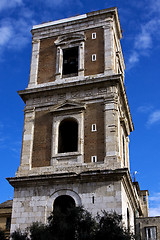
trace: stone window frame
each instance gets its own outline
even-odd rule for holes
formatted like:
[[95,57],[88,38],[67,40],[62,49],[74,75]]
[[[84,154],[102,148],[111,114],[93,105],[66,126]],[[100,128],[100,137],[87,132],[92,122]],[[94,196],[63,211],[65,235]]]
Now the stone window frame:
[[92,163],[96,163],[97,161],[97,156],[95,155],[93,156],[91,156],[91,161]]
[[78,47],[79,51],[78,52],[78,75],[73,77],[82,76],[84,76],[84,44],[85,38],[84,34],[68,34],[68,35],[58,37],[58,38],[55,42],[56,47],[57,45],[57,49],[56,68],[56,80],[67,78],[69,77],[64,75],[63,74],[63,51],[64,49]]
[[96,54],[92,54],[92,62],[96,61]]
[[[154,239],[155,240],[157,239],[157,226],[149,226],[145,227],[145,234],[146,240]],[[147,229],[148,231],[150,229],[151,230],[152,228],[151,235],[153,234],[152,232],[154,228],[155,234],[155,238],[152,238],[152,236],[151,237],[151,239],[148,235]]]
[[96,32],[93,32],[92,35],[92,39],[96,39]]
[[[84,111],[76,113],[75,112],[71,113],[64,113],[58,114],[53,116],[52,137],[52,146],[51,165],[53,166],[59,163],[66,161],[69,163],[83,163],[84,161],[83,155],[84,151]],[[65,119],[69,119],[67,118],[72,118],[77,121],[78,125],[78,151],[74,152],[72,152],[58,153],[58,145],[59,133],[59,129],[60,123]]]
[[96,132],[97,130],[97,125],[96,124],[92,124],[91,130],[92,132]]

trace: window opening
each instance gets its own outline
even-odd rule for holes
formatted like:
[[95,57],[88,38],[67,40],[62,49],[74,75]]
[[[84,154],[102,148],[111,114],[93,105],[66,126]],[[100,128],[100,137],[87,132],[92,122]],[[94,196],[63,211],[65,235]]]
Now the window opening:
[[75,207],[75,202],[73,198],[71,196],[67,195],[62,195],[58,197],[57,197],[54,202],[54,206],[53,207],[54,211],[57,210],[58,210],[64,213],[69,209]]
[[7,217],[6,222],[6,230],[9,230],[11,225],[11,217]]
[[94,205],[95,200],[94,196],[92,196],[92,202]]
[[96,54],[92,54],[92,61],[96,61]]
[[78,150],[78,125],[77,121],[71,118],[66,118],[68,119],[65,119],[60,123],[59,130],[58,150],[58,153],[73,152],[79,151]]
[[146,233],[146,240],[156,240],[157,238],[157,231],[156,227],[146,227],[145,231]]
[[92,124],[92,132],[97,131],[96,126],[96,124]]
[[122,136],[123,146],[123,159],[124,167],[126,165],[125,158],[125,142],[124,135]]
[[79,48],[77,47],[73,47],[71,48],[63,49],[63,75],[68,75],[77,76],[78,74],[78,52]]
[[96,33],[92,33],[92,39],[96,39]]
[[92,156],[91,159],[92,162],[97,162],[97,156]]
[[127,209],[127,229],[130,230],[130,216],[128,208]]

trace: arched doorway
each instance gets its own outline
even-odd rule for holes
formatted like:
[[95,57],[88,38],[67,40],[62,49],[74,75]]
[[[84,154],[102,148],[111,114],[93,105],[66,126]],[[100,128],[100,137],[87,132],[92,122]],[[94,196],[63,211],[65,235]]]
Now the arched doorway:
[[79,151],[78,150],[78,124],[76,120],[72,118],[69,118],[62,120],[59,126],[59,131],[58,148],[58,153],[73,152]]
[[67,209],[68,210],[70,208],[75,207],[75,202],[73,198],[68,195],[62,195],[58,197],[57,197],[54,202],[54,206],[53,207],[54,211],[58,209],[62,212],[65,213]]

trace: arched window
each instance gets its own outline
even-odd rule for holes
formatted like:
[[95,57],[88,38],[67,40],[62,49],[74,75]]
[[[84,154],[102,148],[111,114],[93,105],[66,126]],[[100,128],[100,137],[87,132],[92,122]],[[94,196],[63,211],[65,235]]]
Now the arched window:
[[64,213],[65,213],[67,209],[75,207],[75,202],[73,198],[71,196],[67,195],[62,195],[60,196],[55,199],[53,209],[56,210],[58,209],[59,210]]
[[62,120],[59,126],[59,131],[58,148],[58,153],[73,152],[79,151],[78,150],[78,124],[76,120],[72,118],[69,118]]

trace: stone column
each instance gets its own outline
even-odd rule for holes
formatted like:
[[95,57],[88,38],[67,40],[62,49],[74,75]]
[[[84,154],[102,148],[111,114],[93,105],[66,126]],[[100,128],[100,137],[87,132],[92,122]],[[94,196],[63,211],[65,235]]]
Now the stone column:
[[28,110],[26,111],[25,112],[24,120],[23,137],[22,144],[21,157],[21,161],[20,166],[17,171],[16,176],[25,175],[26,175],[31,168],[32,156],[33,141],[34,135],[34,127],[35,111],[33,110]]
[[106,26],[104,26],[104,67],[105,65],[104,69],[104,73],[108,75],[111,75],[115,72],[113,72],[114,68],[114,50],[113,33],[113,20],[114,19],[110,18],[108,20],[107,18]]
[[105,99],[104,105],[105,103],[104,110],[104,119],[105,139],[105,161],[104,161],[106,165],[109,169],[114,169],[119,168],[121,167],[121,163],[119,153],[120,153],[119,146],[119,132],[118,128],[119,126],[118,107],[118,96],[114,94],[109,96]]
[[31,60],[30,73],[30,77],[28,87],[29,88],[35,87],[35,85],[37,85],[38,68],[39,58],[40,41],[41,40],[35,40],[37,41],[33,41],[32,44],[32,53]]

